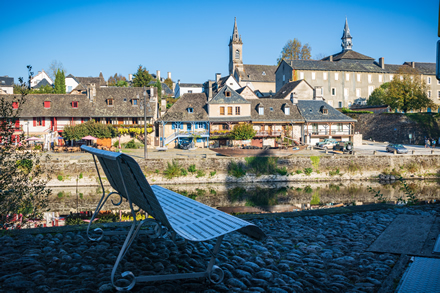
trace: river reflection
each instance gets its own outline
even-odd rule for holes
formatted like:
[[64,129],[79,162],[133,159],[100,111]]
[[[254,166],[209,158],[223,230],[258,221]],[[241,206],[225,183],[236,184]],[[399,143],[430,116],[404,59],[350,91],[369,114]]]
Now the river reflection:
[[[398,181],[391,184],[383,184],[373,181],[342,181],[340,182],[308,182],[302,183],[292,182],[233,184],[217,184],[163,185],[167,188],[196,200],[210,206],[232,213],[259,212],[281,212],[337,206],[343,204],[353,204],[360,205],[380,202],[379,199],[367,190],[369,186],[383,194],[385,201],[395,202],[400,198],[406,199],[406,195],[402,184]],[[54,188],[51,196],[49,205],[50,211],[62,214],[74,213],[78,211],[94,211],[102,193],[101,188],[94,187],[62,188]],[[439,182],[435,181],[417,180],[419,181],[407,181],[410,188],[416,195],[419,200],[426,201],[440,200]],[[129,210],[128,202],[124,201],[120,206],[112,206],[111,199],[115,202],[119,202],[119,196],[113,195],[104,206],[102,210]],[[111,186],[105,186],[106,192],[112,191]]]

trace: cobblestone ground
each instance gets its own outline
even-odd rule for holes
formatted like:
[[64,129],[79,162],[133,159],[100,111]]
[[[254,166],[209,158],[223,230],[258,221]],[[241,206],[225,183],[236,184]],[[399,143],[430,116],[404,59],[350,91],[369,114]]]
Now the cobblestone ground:
[[[438,215],[438,206],[427,206],[422,208],[401,208],[359,213],[287,218],[278,217],[250,220],[263,229],[269,238],[263,242],[255,241],[238,233],[231,233],[225,237],[216,263],[223,269],[225,277],[222,283],[215,285],[201,279],[136,284],[132,291],[138,292],[374,292],[378,290],[398,259],[397,255],[372,253],[365,251],[393,220],[400,213]],[[100,242],[89,241],[84,231],[76,232],[66,231],[61,233],[31,234],[20,233],[0,237],[0,292],[116,292],[110,282],[111,271],[124,240],[123,236],[104,237]],[[153,240],[140,234],[122,262],[119,271],[130,271],[137,275],[146,275],[198,271],[203,271],[209,259],[207,248],[213,248],[214,242],[209,242],[206,247],[197,242],[185,245],[183,240],[174,242],[167,238]],[[116,283],[121,286],[128,285],[129,280],[119,279]]]

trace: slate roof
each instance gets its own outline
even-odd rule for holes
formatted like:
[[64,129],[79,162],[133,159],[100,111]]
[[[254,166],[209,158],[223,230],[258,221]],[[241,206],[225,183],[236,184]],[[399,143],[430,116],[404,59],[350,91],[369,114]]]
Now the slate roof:
[[238,82],[233,75],[230,75],[220,78],[218,82],[217,83],[217,89],[221,89],[224,85],[226,85],[227,80],[231,77],[232,78],[236,81],[239,86],[239,83]]
[[[193,121],[208,121],[208,114],[206,108],[206,95],[203,93],[186,93],[181,96],[165,114],[161,120],[173,122],[174,121],[178,122]],[[187,109],[190,107],[194,108],[193,109],[193,113],[188,113]]]
[[[250,104],[250,102],[241,96],[235,91],[227,85],[226,85],[221,88],[213,98],[207,103],[212,104]],[[231,96],[230,97],[226,97],[225,93],[226,91],[230,91],[231,92]]]
[[203,84],[189,83],[180,83],[180,87],[182,88],[183,87],[200,88],[204,87],[203,86]]
[[14,78],[6,76],[0,76],[0,86],[13,86],[14,82]]
[[344,61],[334,62],[318,60],[286,60],[285,62],[290,65],[293,69],[298,70],[310,70],[333,71],[341,71],[364,72],[369,72],[388,73],[387,69],[382,69],[376,62],[372,61],[365,60],[355,61]]
[[[343,114],[332,107],[323,101],[317,100],[299,100],[297,105],[299,110],[301,114],[304,118],[306,122],[327,122],[325,121],[334,122],[357,122],[348,116]],[[321,107],[328,109],[328,114],[325,116],[321,110]]]
[[38,82],[39,83],[35,85],[34,88],[40,88],[40,87],[48,85],[52,87],[52,86],[45,78],[41,80]]
[[239,71],[241,81],[268,82],[275,82],[275,74],[277,67],[278,66],[272,65],[254,65],[244,64],[243,67],[243,71]]
[[291,92],[293,90],[300,84],[304,81],[313,91],[313,87],[312,87],[304,80],[296,80],[298,81],[289,82],[284,85],[283,86],[273,97],[273,99],[285,99]]
[[[252,100],[251,111],[251,116],[253,121],[283,122],[288,122],[292,121],[297,122],[304,122],[304,119],[301,115],[296,105],[292,104],[290,100],[286,100],[265,98],[258,99]],[[258,109],[260,104],[262,104],[264,108],[264,115],[259,115]],[[290,114],[286,115],[284,111],[284,106],[288,106],[290,109]]]
[[[163,83],[161,83],[162,89],[163,90],[165,95],[174,95],[174,92],[169,88],[167,84]],[[150,86],[155,84],[157,82],[155,81],[151,81],[149,84]]]
[[[436,73],[436,63],[429,63],[415,62],[415,69],[416,69],[422,74],[431,75],[435,75]],[[411,62],[406,62],[403,64],[410,66],[411,66]]]
[[78,90],[87,89],[87,85],[88,86],[95,83],[97,89],[98,88],[101,86],[105,86],[107,84],[102,76],[100,77],[74,77],[79,84],[74,90]]
[[[340,52],[333,55],[333,61],[338,61],[346,59],[351,60],[374,60],[374,58],[367,56],[352,50],[344,50]],[[330,56],[328,56],[324,58],[323,57],[322,61],[328,61],[330,60]]]
[[[48,94],[26,95],[26,101],[21,107],[20,117],[24,117],[106,117],[143,117],[143,108],[141,111],[140,106],[143,96],[143,88],[96,88],[96,96],[91,103],[86,95],[60,94]],[[157,102],[150,102],[150,108],[147,107],[147,117],[153,117],[157,106]],[[139,94],[138,106],[132,106],[131,99],[137,98],[136,94]],[[11,101],[18,99],[19,95],[3,95]],[[44,109],[44,101],[51,101],[51,107],[48,109]],[[106,101],[109,97],[114,99],[113,106],[108,106]],[[78,101],[78,108],[72,108],[72,101]],[[124,97],[126,100],[124,103]]]

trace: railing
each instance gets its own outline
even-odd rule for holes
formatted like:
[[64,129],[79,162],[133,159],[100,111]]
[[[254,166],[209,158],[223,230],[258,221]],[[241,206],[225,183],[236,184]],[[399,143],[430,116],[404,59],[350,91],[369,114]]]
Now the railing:
[[350,130],[332,130],[331,132],[328,130],[310,130],[307,132],[306,130],[306,135],[318,135],[316,136],[323,135],[351,135]]
[[282,131],[257,131],[256,134],[256,136],[281,136]]
[[208,131],[197,131],[193,132],[188,130],[187,131],[181,130],[179,131],[174,133],[165,138],[165,145],[168,144],[175,139],[180,136],[185,136],[185,137],[194,135],[207,136],[209,135]]
[[230,134],[229,130],[228,132],[216,131],[212,131],[208,134],[211,136],[226,136],[230,135]]

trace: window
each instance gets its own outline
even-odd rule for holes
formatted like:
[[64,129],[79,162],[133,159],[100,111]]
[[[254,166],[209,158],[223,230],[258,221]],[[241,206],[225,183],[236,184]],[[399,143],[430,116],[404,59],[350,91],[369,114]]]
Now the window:
[[437,95],[440,100],[440,91],[438,91],[438,95]]
[[133,106],[137,106],[138,104],[138,99],[132,99],[132,104]]
[[187,125],[187,131],[191,131],[191,125],[189,122]]
[[323,80],[327,80],[327,72],[323,72]]
[[220,115],[225,115],[225,107],[220,107]]
[[394,75],[390,75],[390,81],[392,81],[394,77]]
[[126,102],[128,100],[125,98],[124,97],[123,102]]
[[338,73],[335,73],[335,80],[338,80]]
[[285,75],[283,73],[283,81],[285,81]]
[[349,89],[348,88],[344,88],[344,97],[348,97],[349,95]]
[[380,75],[378,76],[379,82],[383,82],[383,75]]
[[193,91],[192,90],[188,90],[188,93],[193,93]]
[[368,76],[368,83],[372,83],[372,76],[370,73]]
[[350,74],[348,73],[346,73],[346,81],[349,81]]
[[19,105],[19,103],[17,102],[12,102],[12,105],[13,109],[18,109]]
[[336,88],[331,88],[331,95],[334,96],[336,95]]
[[300,79],[304,79],[304,72],[300,72]]
[[230,91],[226,91],[225,94],[226,97],[231,97],[231,92]]
[[431,98],[431,90],[429,90],[428,93],[428,98]]
[[229,128],[227,124],[223,124],[222,126],[222,130],[228,130]]
[[240,107],[235,107],[235,113],[236,115],[240,115]]
[[188,107],[187,110],[188,113],[193,113],[193,108],[192,107]]
[[374,90],[374,86],[369,86],[368,89],[368,95],[369,97]]
[[49,109],[51,105],[51,102],[49,101],[44,101],[44,108],[45,108]]
[[338,103],[338,107],[341,108],[342,108],[342,101],[339,101]]
[[138,118],[134,117],[132,119],[132,124],[138,124]]
[[78,101],[73,101],[72,104],[72,108],[78,108]]
[[356,88],[356,97],[361,97],[361,89],[360,88]]
[[285,115],[290,115],[290,108],[289,107],[285,107]]
[[437,85],[440,85],[440,80],[437,80]]
[[266,74],[264,70],[262,73],[263,76],[266,76]]
[[273,111],[273,107],[270,107],[270,111]]
[[228,107],[228,115],[233,115],[233,107]]
[[329,100],[327,101],[328,105],[329,105],[333,107],[333,101]]
[[432,111],[430,107],[428,107],[427,110],[428,113],[432,113],[430,112]]
[[72,86],[68,86],[68,88],[67,92],[71,92],[72,90]]
[[315,80],[315,72],[312,72],[312,80]]
[[264,109],[261,105],[259,108],[259,115],[264,115]]
[[114,102],[113,104],[113,99],[107,99],[107,105],[109,106],[113,106]]
[[328,109],[324,108],[323,107],[322,112],[324,115],[328,115]]
[[240,52],[241,51],[237,50],[235,52],[235,59],[240,59]]
[[361,82],[361,74],[357,74],[357,82]]
[[431,77],[428,77],[427,80],[427,84],[431,84]]
[[342,132],[343,130],[343,124],[342,123],[338,123],[337,126],[337,130],[338,132]]
[[44,126],[44,118],[40,117],[38,117],[34,120],[36,120],[36,126]]

